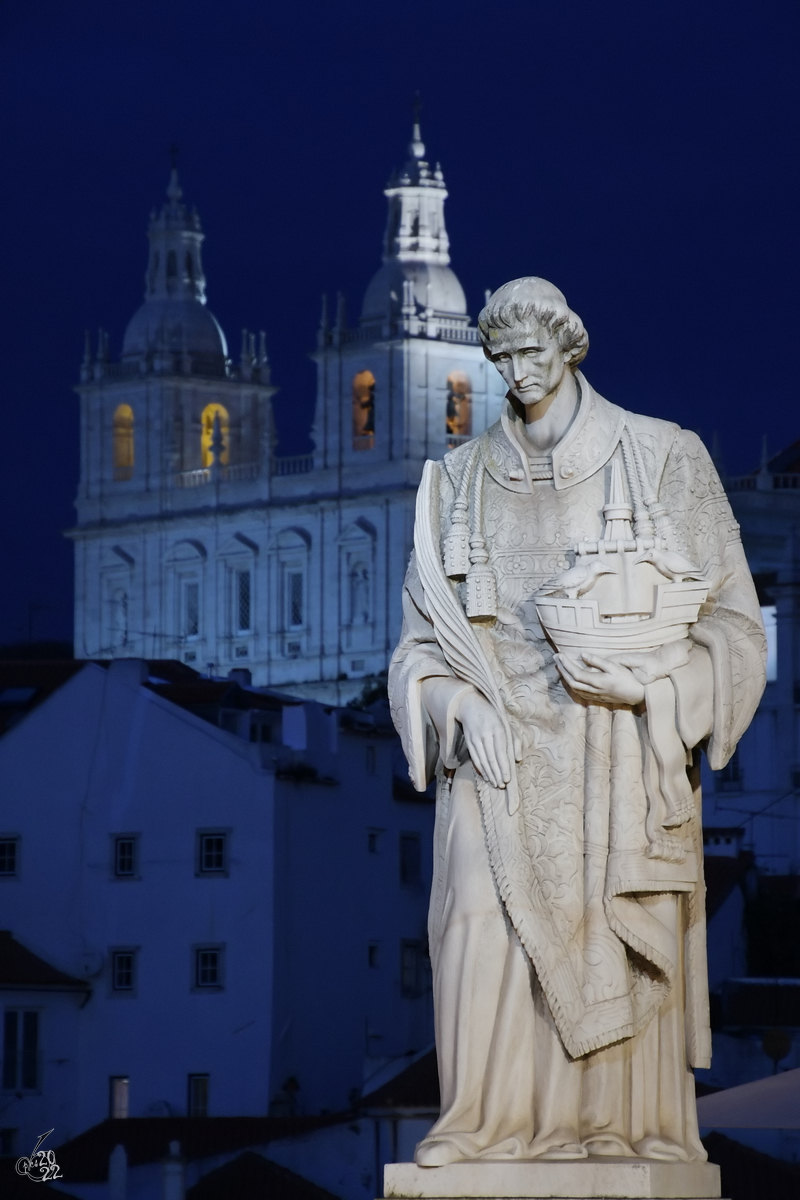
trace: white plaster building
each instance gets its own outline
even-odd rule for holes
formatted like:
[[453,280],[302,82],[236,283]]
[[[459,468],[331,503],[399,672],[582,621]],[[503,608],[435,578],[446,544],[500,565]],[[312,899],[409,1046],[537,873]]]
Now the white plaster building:
[[461,286],[451,267],[444,217],[445,185],[440,167],[430,168],[416,124],[406,164],[385,189],[389,207],[382,265],[368,285],[358,326],[349,328],[341,296],[332,322],[324,310],[317,340],[318,389],[313,430],[314,454],[275,458],[269,369],[263,342],[244,332],[240,362],[231,364],[224,335],[206,306],[199,217],[184,206],[174,170],[163,210],[151,218],[145,301],[126,329],[120,362],[111,362],[104,333],[95,359],[87,348],[81,379],[81,477],[77,499],[75,656],[176,658],[202,669],[248,666],[256,685],[291,687],[294,692],[340,701],[360,690],[364,678],[384,672],[399,632],[402,581],[412,541],[415,494],[425,458],[440,458],[448,446],[478,434],[497,418],[504,389],[500,377],[484,359]]
[[409,785],[390,718],[267,695],[226,680],[205,680],[169,662],[154,663],[119,659],[105,667],[92,663],[0,665],[0,777],[4,782],[0,826],[0,959],[0,1154],[28,1154],[41,1131],[55,1127],[54,1146],[113,1116],[279,1117],[345,1110],[361,1088],[368,1092],[391,1059],[400,1066],[434,1041],[425,927],[432,865],[433,802]]

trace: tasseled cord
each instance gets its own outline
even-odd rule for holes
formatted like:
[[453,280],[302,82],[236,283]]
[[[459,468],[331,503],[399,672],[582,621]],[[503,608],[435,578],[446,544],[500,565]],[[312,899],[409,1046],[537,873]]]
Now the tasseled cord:
[[482,461],[478,467],[477,476],[473,490],[473,507],[471,525],[470,550],[470,566],[466,576],[467,588],[466,615],[470,620],[481,621],[497,618],[497,591],[495,575],[488,561],[488,554],[483,533],[483,506],[482,501],[485,470]]
[[[495,575],[488,562],[488,554],[482,530],[482,501],[484,470],[477,445],[465,465],[451,517],[450,529],[443,542],[444,570],[449,578],[462,581],[467,578],[466,616],[471,620],[480,621],[495,619],[497,611],[497,592]],[[470,488],[474,481],[471,515],[469,511]]]
[[635,467],[635,473],[638,478],[642,501],[654,525],[656,537],[668,546],[671,542],[671,530],[669,518],[666,509],[660,501],[645,468],[640,445],[630,426],[626,424],[623,435],[623,457],[627,448],[632,455]]
[[464,467],[458,492],[452,511],[450,529],[443,541],[443,558],[445,573],[449,578],[459,581],[465,580],[470,564],[469,547],[470,532],[468,517],[468,497],[478,451],[477,445],[468,458]]

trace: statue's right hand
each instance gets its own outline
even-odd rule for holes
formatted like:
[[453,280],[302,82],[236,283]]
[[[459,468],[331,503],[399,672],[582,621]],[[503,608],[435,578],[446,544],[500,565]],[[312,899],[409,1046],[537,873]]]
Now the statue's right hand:
[[505,730],[500,719],[492,706],[477,691],[467,691],[458,698],[454,715],[461,724],[467,748],[474,768],[487,782],[500,789],[504,788],[511,778]]

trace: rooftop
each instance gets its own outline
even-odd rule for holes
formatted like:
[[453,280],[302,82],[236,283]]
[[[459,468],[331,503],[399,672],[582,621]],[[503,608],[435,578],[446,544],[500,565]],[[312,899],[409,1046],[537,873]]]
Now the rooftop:
[[179,1141],[183,1158],[190,1160],[204,1159],[267,1144],[272,1141],[300,1135],[341,1122],[350,1115],[341,1113],[299,1117],[148,1117],[105,1120],[60,1146],[57,1151],[57,1158],[65,1179],[77,1182],[102,1182],[107,1179],[110,1154],[117,1145],[124,1145],[129,1167],[156,1162],[168,1157],[170,1142]]
[[10,930],[0,930],[0,990],[62,991],[91,993],[91,987],[87,981],[65,974],[37,955],[15,939]]

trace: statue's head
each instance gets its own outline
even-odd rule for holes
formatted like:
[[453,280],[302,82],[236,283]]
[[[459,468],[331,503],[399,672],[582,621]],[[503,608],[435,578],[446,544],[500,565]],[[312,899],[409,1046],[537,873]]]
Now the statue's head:
[[512,352],[544,333],[555,340],[569,367],[574,370],[588,353],[588,337],[581,320],[569,307],[563,294],[551,283],[538,277],[524,277],[505,284],[492,294],[478,318],[478,327],[485,354],[490,360],[499,354]]

